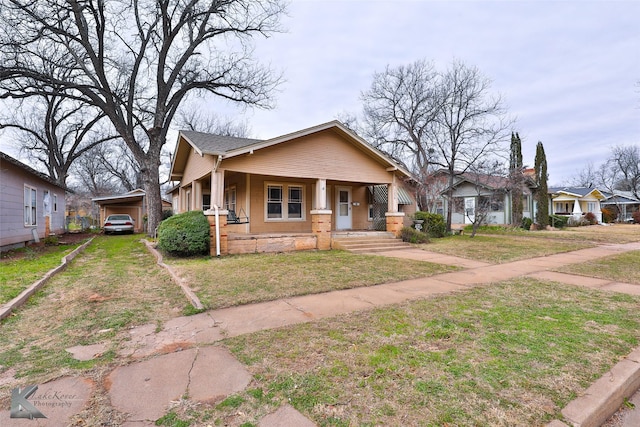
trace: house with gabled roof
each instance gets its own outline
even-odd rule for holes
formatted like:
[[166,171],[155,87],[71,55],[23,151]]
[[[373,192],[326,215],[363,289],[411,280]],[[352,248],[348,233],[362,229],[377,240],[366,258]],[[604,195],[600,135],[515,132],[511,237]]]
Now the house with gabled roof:
[[[460,172],[454,178],[452,188],[452,200],[450,204],[446,196],[449,189],[448,183],[449,176],[447,170],[440,170],[433,173],[429,180],[429,184],[439,189],[436,211],[446,217],[447,209],[452,209],[452,228],[459,228],[475,222],[476,214],[482,212],[483,224],[508,225],[520,226],[520,224],[511,224],[512,218],[511,205],[512,191],[509,179],[505,176],[472,172]],[[535,205],[533,194],[536,186],[530,176],[525,173],[522,186],[523,217],[534,219],[535,213]]]
[[594,214],[599,224],[602,220],[601,203],[606,197],[602,191],[592,187],[550,187],[548,191],[550,199],[550,206],[551,214],[567,216],[577,219],[589,212]]
[[336,232],[345,233],[379,230],[398,236],[402,227],[411,223],[408,216],[416,211],[415,198],[410,184],[411,174],[338,121],[333,121],[266,140],[231,137],[191,131],[180,131],[170,170],[170,180],[179,182],[170,192],[175,213],[203,209],[211,224],[212,254],[286,251],[304,249],[330,249]]
[[54,234],[63,234],[65,230],[65,195],[68,189],[46,175],[0,151],[0,250],[6,250],[18,247],[22,247],[29,243],[38,241]]
[[617,221],[624,222],[633,222],[633,213],[640,211],[640,199],[636,198],[631,191],[627,191],[615,190],[613,193],[609,192],[604,192],[606,198],[601,201],[601,208],[611,208],[617,215]]

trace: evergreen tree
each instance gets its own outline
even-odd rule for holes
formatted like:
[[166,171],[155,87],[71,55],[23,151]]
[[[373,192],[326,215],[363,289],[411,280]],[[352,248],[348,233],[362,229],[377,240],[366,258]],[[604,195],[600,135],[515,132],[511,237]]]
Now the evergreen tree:
[[520,138],[518,134],[512,132],[511,139],[509,176],[511,195],[511,224],[514,226],[518,226],[522,223],[523,213],[523,184],[524,184],[522,151]]
[[545,228],[549,223],[549,215],[548,211],[549,207],[547,179],[548,179],[547,170],[547,161],[542,142],[538,142],[536,149],[535,164],[536,181],[537,185],[536,197],[537,205],[536,222],[540,228]]

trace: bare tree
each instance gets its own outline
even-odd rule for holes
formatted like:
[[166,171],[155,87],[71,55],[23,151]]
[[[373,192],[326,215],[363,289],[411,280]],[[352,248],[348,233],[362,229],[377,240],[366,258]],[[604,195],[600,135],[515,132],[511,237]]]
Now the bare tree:
[[59,95],[43,93],[28,100],[21,100],[11,114],[0,118],[0,129],[10,129],[14,131],[15,138],[20,145],[22,151],[45,167],[49,176],[59,184],[65,186],[72,164],[86,152],[97,145],[114,139],[113,132],[105,124],[105,115],[98,110],[86,104]]
[[107,163],[104,159],[104,151],[107,147],[98,145],[89,150],[75,162],[73,166],[74,176],[80,181],[72,187],[80,194],[85,194],[89,197],[98,197],[112,195],[122,190],[122,187],[116,178],[108,170]]
[[599,172],[599,168],[595,166],[593,162],[589,161],[581,170],[575,172],[572,177],[569,181],[569,186],[582,187],[591,187],[600,185],[600,181],[599,176],[601,175]]
[[[371,88],[361,95],[364,106],[364,121],[360,133],[377,147],[405,166],[424,182],[436,168],[443,168],[448,172],[447,195],[451,207],[455,176],[465,172],[469,167],[502,149],[501,145],[508,137],[512,122],[508,119],[500,97],[490,96],[490,81],[481,75],[477,68],[467,66],[460,62],[454,62],[446,72],[438,72],[430,62],[420,60],[408,65],[395,68],[389,67],[383,72],[375,74]],[[451,208],[447,212],[447,231],[451,230]],[[355,120],[351,126],[360,127]]]
[[67,0],[63,2],[55,0],[3,0],[0,24],[4,31],[0,34],[0,98],[18,98],[51,93],[51,87],[61,88],[66,96],[96,107],[106,115],[139,164],[145,188],[150,231],[154,229],[161,219],[161,203],[159,170],[161,154],[169,126],[182,103],[191,93],[210,94],[246,105],[270,107],[270,94],[281,78],[272,71],[258,64],[251,57],[250,40],[255,35],[268,35],[279,29],[279,18],[285,9],[280,0],[136,0]]
[[[508,139],[513,122],[507,115],[500,96],[491,96],[490,91],[490,80],[482,75],[476,67],[470,67],[461,62],[455,61],[443,75],[440,84],[440,104],[431,135],[437,155],[436,163],[447,171],[449,177],[447,197],[451,207],[453,196],[453,187],[455,176],[463,173],[489,156],[498,154],[505,149],[501,145]],[[447,209],[447,231],[451,230],[452,209]]]
[[250,128],[246,120],[237,121],[230,118],[224,118],[211,114],[204,114],[201,112],[193,109],[182,113],[179,115],[179,127],[186,130],[209,133],[218,135],[244,138],[248,138],[250,133]]
[[627,146],[617,146],[612,149],[612,154],[609,160],[612,164],[619,172],[621,176],[617,184],[617,189],[625,191],[630,191],[636,198],[640,199],[640,146],[636,145],[631,145]]
[[[472,229],[471,238],[475,237],[480,226],[487,223],[492,211],[497,210],[504,210],[505,193],[507,189],[508,178],[504,177],[504,172],[498,160],[486,160],[477,162],[469,166],[468,170],[464,175],[467,180],[473,185],[475,194],[475,205],[470,219],[472,224]],[[500,209],[493,209],[495,205],[500,205]],[[464,215],[469,215],[466,211]]]
[[428,175],[433,153],[430,143],[430,133],[432,124],[438,112],[438,75],[432,63],[421,60],[408,65],[394,68],[388,66],[384,72],[374,74],[372,86],[362,94],[364,120],[362,133],[372,144],[402,164],[413,172]]

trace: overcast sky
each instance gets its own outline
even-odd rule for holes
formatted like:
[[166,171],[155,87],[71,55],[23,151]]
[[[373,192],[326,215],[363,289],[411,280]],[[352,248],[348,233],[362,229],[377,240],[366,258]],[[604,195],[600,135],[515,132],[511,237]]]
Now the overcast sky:
[[[476,67],[493,82],[491,90],[502,95],[509,112],[517,121],[514,129],[522,137],[524,163],[533,166],[536,142],[543,141],[549,166],[550,184],[566,184],[573,174],[591,162],[597,165],[605,159],[614,145],[640,145],[640,0],[501,1],[361,0],[293,0],[281,24],[286,31],[266,39],[256,39],[255,56],[283,73],[285,80],[276,94],[277,107],[272,110],[249,110],[234,112],[224,101],[208,98],[202,100],[207,110],[248,122],[253,137],[267,139],[333,120],[344,112],[359,113],[361,109],[360,93],[370,87],[374,72],[424,59],[434,62],[438,69],[443,70],[455,59]],[[168,147],[174,147],[176,133],[171,131]],[[12,154],[5,138],[0,147]]]
[[269,138],[332,120],[342,112],[361,112],[360,93],[371,85],[373,72],[423,59],[432,60],[442,70],[455,59],[479,68],[484,75],[492,80],[492,90],[502,95],[509,111],[517,120],[515,127],[522,139],[524,163],[533,166],[536,142],[543,141],[549,166],[550,183],[562,184],[590,161],[597,165],[608,156],[611,145],[640,144],[640,34],[640,0],[614,1],[451,1],[293,0],[282,23],[288,32],[257,42],[255,56],[283,71],[285,80],[277,96],[277,106],[273,111],[243,111],[254,137]]

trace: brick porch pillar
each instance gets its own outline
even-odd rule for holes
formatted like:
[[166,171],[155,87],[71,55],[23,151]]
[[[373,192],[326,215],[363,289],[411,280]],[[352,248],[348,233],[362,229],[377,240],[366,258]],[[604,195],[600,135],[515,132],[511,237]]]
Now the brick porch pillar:
[[[218,212],[220,232],[220,255],[227,255],[228,253],[227,219],[228,211],[226,210],[219,210]],[[210,256],[217,256],[216,235],[216,227],[215,212],[212,208],[211,210],[203,211],[208,220],[210,232]]]
[[332,212],[331,210],[311,210],[312,230],[313,234],[316,236],[317,242],[317,250],[331,250],[331,234]]
[[386,222],[386,231],[391,232],[397,237],[399,237],[401,233],[401,229],[403,228],[403,222],[405,214],[402,212],[385,212]]

